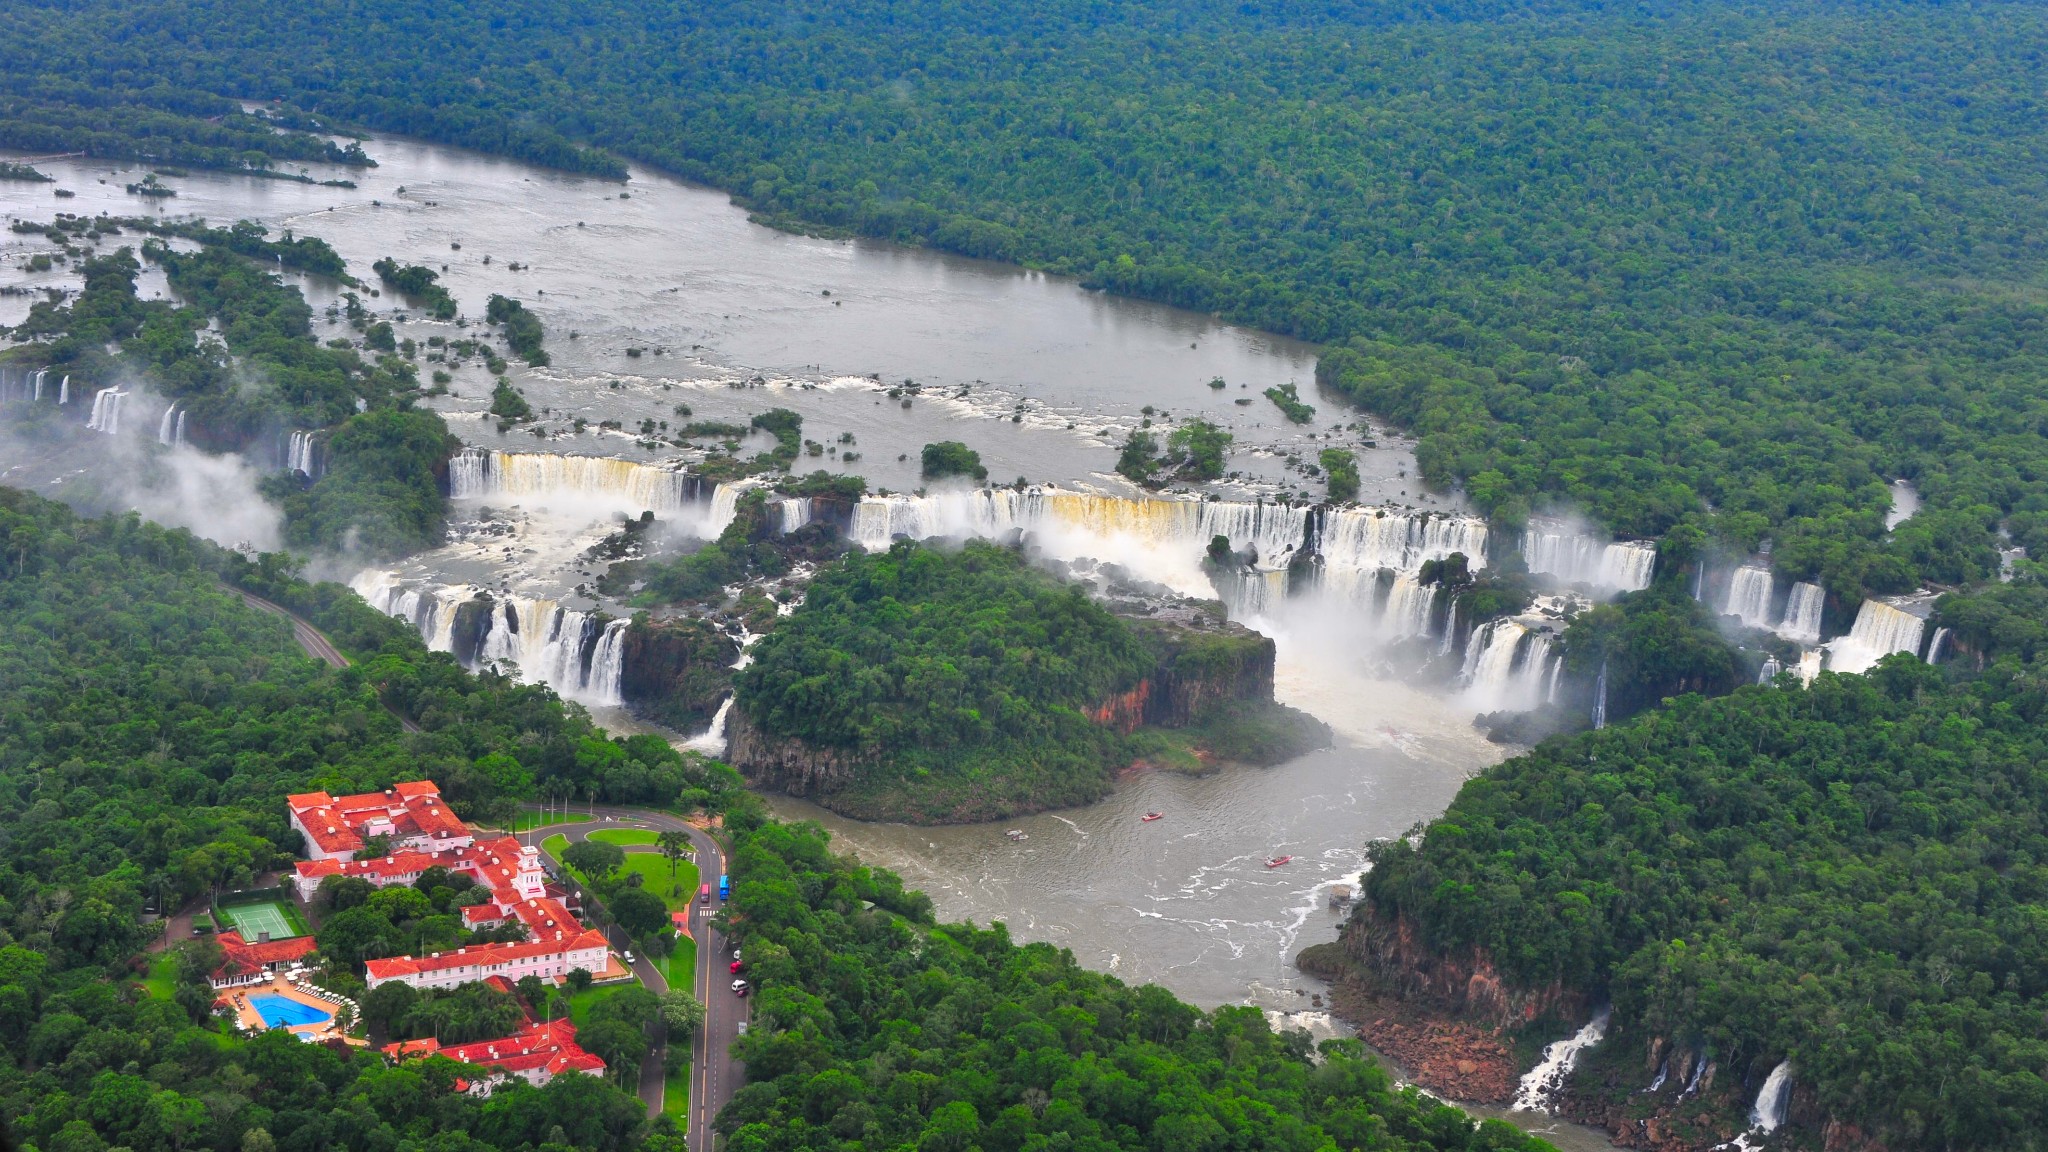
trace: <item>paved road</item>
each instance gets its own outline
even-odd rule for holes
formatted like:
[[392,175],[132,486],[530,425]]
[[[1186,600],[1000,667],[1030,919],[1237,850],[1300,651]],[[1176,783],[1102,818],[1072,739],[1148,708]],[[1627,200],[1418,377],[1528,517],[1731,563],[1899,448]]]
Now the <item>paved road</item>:
[[[744,1067],[731,1056],[730,1047],[747,1015],[745,1000],[730,991],[731,944],[709,922],[718,905],[692,904],[691,930],[697,942],[696,994],[706,1007],[706,1019],[693,1043],[691,1106],[683,1128],[690,1148],[698,1152],[712,1152],[712,1120],[744,1080]],[[596,806],[583,822],[549,826],[521,833],[521,840],[537,845],[551,835],[560,834],[572,842],[586,840],[589,833],[607,828],[637,828],[685,831],[696,849],[700,881],[715,890],[724,867],[722,849],[713,837],[670,814],[635,808]],[[665,1085],[661,1052],[655,1052],[643,1063],[640,1094],[653,1115],[662,1112]],[[636,956],[634,971],[647,986],[659,992],[667,989],[665,977],[643,956]]]
[[[349,661],[321,632],[306,621],[282,606],[243,590],[223,585],[239,596],[252,608],[285,618],[291,623],[295,639],[307,654],[337,669],[348,667]],[[406,731],[416,733],[421,731],[417,724],[396,711],[388,708]]]

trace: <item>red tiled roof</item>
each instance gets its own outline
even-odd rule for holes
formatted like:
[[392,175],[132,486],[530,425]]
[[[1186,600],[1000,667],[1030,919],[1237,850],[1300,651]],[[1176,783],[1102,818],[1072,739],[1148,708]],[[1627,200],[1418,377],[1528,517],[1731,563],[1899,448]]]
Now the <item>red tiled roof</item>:
[[395,1058],[416,1055],[438,1054],[463,1063],[517,1073],[544,1067],[551,1075],[570,1070],[602,1074],[606,1067],[599,1058],[583,1049],[575,1041],[575,1026],[567,1019],[546,1023],[531,1023],[513,1036],[461,1045],[444,1047],[430,1039],[387,1045],[382,1051]]
[[519,842],[510,836],[462,847],[429,852],[403,851],[362,861],[302,861],[296,867],[299,875],[306,877],[340,874],[384,878],[421,874],[435,865],[472,875],[497,895],[510,891],[512,902],[520,898],[509,884],[518,876],[521,854]]
[[401,836],[424,835],[434,838],[456,838],[469,834],[466,825],[449,810],[439,794],[438,786],[430,781],[415,781],[397,784],[387,791],[334,797],[324,792],[297,794],[287,797],[288,806],[326,851],[355,850],[327,844],[325,837],[346,834],[359,835],[365,826],[387,818]]
[[534,957],[557,955],[581,949],[607,947],[604,933],[594,930],[557,933],[554,938],[516,943],[497,943],[462,948],[425,957],[405,957],[366,961],[366,971],[370,978],[380,980],[473,965],[488,966]]
[[441,1049],[440,1054],[464,1063],[492,1067],[508,1072],[521,1072],[544,1067],[552,1074],[567,1070],[603,1072],[603,1062],[577,1045],[574,1025],[566,1019],[530,1026],[514,1036],[498,1040],[484,1041]]

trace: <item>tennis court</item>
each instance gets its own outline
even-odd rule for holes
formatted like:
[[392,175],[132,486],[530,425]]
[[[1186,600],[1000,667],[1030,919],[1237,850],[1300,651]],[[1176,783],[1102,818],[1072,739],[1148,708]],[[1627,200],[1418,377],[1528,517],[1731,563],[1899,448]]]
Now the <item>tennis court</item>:
[[303,935],[303,930],[297,926],[297,919],[281,902],[265,902],[224,906],[219,909],[221,916],[229,921],[245,940],[255,942],[266,932],[272,940],[281,940]]

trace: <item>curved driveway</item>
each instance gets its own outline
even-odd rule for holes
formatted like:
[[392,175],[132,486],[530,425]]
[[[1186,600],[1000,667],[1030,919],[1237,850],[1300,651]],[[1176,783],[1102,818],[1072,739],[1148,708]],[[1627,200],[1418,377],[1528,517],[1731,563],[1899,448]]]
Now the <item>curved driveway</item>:
[[[746,1017],[746,1002],[731,992],[728,970],[732,945],[709,922],[718,905],[691,904],[691,932],[697,942],[696,994],[706,1009],[705,1021],[693,1042],[692,1087],[689,1112],[683,1127],[689,1147],[697,1152],[712,1152],[712,1120],[743,1081],[744,1067],[730,1055],[730,1047]],[[578,822],[541,827],[520,833],[521,841],[537,845],[550,836],[560,834],[572,842],[584,841],[591,832],[608,829],[682,830],[689,835],[697,855],[700,883],[715,888],[724,871],[723,848],[712,836],[672,814],[639,808],[600,805],[587,809],[588,816]],[[640,1094],[654,1116],[662,1112],[665,1081],[661,1052],[656,1051],[642,1065]],[[634,972],[648,988],[661,992],[668,989],[666,978],[645,956],[636,956]],[[567,870],[556,860],[557,869],[567,880]]]

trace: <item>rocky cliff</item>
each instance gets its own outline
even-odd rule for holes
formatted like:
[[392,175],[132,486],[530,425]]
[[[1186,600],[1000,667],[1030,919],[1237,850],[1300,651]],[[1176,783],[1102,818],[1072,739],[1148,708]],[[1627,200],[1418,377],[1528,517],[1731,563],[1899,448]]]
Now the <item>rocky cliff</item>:
[[855,780],[857,770],[868,762],[846,750],[816,746],[799,739],[771,735],[762,731],[737,705],[728,715],[728,762],[745,773],[749,781],[762,788],[779,790],[794,796],[814,798],[844,789]]
[[1185,607],[1174,610],[1160,610],[1145,616],[1123,616],[1156,656],[1156,669],[1145,687],[1142,716],[1143,722],[1166,728],[1183,728],[1198,724],[1223,703],[1233,701],[1273,701],[1275,643],[1269,638],[1241,624],[1219,618],[1198,608]]
[[684,732],[706,728],[731,687],[731,665],[737,660],[739,645],[711,624],[696,618],[653,621],[644,614],[636,617],[625,633],[621,671],[621,697],[635,714]]

